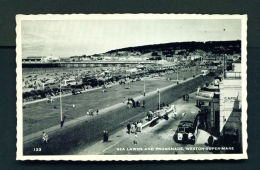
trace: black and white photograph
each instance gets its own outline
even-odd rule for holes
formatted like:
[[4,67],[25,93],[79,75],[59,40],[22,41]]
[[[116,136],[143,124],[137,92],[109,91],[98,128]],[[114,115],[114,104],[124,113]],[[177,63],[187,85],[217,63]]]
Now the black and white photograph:
[[247,15],[211,15],[189,14],[89,14],[49,15],[16,15],[16,24],[17,102],[17,160],[76,160],[80,161],[169,160],[204,160],[227,159],[247,159],[247,63]]

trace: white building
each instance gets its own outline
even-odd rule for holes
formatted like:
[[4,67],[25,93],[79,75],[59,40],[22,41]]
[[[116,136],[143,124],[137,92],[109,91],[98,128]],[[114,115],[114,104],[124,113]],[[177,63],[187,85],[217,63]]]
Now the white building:
[[44,58],[44,62],[59,62],[60,60],[60,58],[59,57],[55,57],[51,55],[48,56]]
[[225,77],[221,83],[220,84],[220,109],[219,124],[219,128],[220,136],[222,136],[227,139],[228,140],[235,140],[232,142],[237,142],[241,145],[239,146],[242,147],[242,130],[241,132],[242,126],[241,118],[242,108],[242,90],[241,69],[241,63],[237,62],[238,63],[233,63],[233,70],[225,73]]

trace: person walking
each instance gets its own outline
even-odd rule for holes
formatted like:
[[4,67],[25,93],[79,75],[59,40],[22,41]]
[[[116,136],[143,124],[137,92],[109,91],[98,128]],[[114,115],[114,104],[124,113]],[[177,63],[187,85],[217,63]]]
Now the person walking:
[[133,108],[137,107],[136,106],[136,104],[134,100],[132,99]]
[[98,108],[96,112],[97,114],[97,116],[99,112]]
[[135,133],[136,132],[135,129],[135,124],[133,122],[131,125],[131,133]]
[[140,120],[137,125],[138,131],[139,132],[143,131],[142,130],[142,124]]
[[47,133],[43,132],[42,143],[46,142],[47,144],[48,142],[48,137]]
[[144,109],[145,105],[145,100],[143,100],[142,106]]
[[135,133],[135,137],[134,142],[135,146],[137,143],[137,136],[138,138],[136,131]]
[[107,130],[106,133],[106,140],[104,141],[108,142],[109,138],[109,135]]
[[129,135],[130,133],[131,126],[129,122],[128,122],[127,127],[127,131]]
[[106,131],[104,129],[103,136],[103,142],[106,142]]

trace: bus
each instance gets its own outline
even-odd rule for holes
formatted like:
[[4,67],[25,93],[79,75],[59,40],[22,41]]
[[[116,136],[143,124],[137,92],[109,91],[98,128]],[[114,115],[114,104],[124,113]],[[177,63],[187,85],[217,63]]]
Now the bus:
[[63,80],[61,83],[61,86],[67,86],[76,85],[77,83],[75,79],[71,79],[67,80]]
[[57,87],[57,86],[56,82],[52,81],[48,81],[44,83],[42,83],[42,89],[47,89],[55,87]]

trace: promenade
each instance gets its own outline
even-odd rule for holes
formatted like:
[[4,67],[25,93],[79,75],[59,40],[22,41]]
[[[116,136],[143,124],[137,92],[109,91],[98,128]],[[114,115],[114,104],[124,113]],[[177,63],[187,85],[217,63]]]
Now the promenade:
[[[182,113],[190,113],[195,115],[200,110],[195,105],[195,93],[190,93],[190,99],[188,102],[180,99],[170,104],[176,106],[177,114],[177,118],[174,118],[173,111],[169,115],[169,120],[159,119],[156,125],[151,127],[147,126],[142,129],[142,132],[137,132],[138,138],[138,143],[136,146],[134,143],[135,135],[132,133],[128,134],[126,126],[127,122],[124,123],[125,127],[121,130],[109,136],[109,141],[104,143],[102,139],[94,144],[85,148],[78,152],[72,154],[81,155],[124,155],[147,154],[212,154],[212,152],[197,148],[206,148],[207,139],[211,135],[203,130],[199,129],[196,137],[196,141],[194,145],[189,144],[185,145],[177,143],[173,140],[173,136],[177,128],[178,124],[182,119]],[[186,150],[185,148],[186,146],[195,150]],[[147,118],[143,118],[143,122],[145,122]],[[180,148],[184,148],[184,150],[179,150]]]

